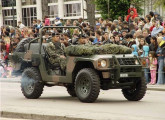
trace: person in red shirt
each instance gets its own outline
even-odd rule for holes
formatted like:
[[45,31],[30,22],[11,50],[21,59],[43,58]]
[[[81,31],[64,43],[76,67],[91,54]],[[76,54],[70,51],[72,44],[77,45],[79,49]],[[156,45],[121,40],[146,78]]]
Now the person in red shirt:
[[134,16],[137,17],[138,17],[137,9],[132,5],[130,5],[130,8],[128,10],[128,16],[132,10],[134,12]]
[[50,18],[49,20],[48,16],[45,16],[44,20],[45,22],[45,26],[50,26]]
[[133,22],[135,18],[136,17],[137,17],[134,13],[134,11],[131,11],[129,15],[127,15],[126,20],[129,24]]

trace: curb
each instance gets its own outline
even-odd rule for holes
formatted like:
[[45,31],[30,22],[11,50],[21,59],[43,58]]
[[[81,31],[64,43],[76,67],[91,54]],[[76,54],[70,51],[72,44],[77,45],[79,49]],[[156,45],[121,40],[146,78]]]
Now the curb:
[[12,118],[23,119],[38,120],[91,120],[93,119],[78,118],[71,117],[67,116],[61,116],[53,115],[55,116],[48,115],[34,114],[20,113],[12,112],[4,111],[0,111],[0,113],[1,117],[8,118]]
[[158,91],[165,91],[165,89],[161,88],[147,88],[147,90]]

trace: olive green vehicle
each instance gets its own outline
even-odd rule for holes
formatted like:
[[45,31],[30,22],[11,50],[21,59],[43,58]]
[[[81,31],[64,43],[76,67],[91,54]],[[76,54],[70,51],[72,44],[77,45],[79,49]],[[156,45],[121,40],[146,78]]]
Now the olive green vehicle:
[[[103,90],[116,89],[121,89],[122,92],[125,98],[130,101],[137,101],[141,100],[144,96],[146,92],[146,85],[142,69],[142,66],[138,58],[130,54],[121,54],[117,55],[109,54],[102,55],[82,56],[66,56],[67,63],[66,67],[66,71],[61,71],[59,64],[55,66],[50,65],[47,58],[49,57],[46,52],[45,48],[48,43],[42,43],[42,31],[41,33],[41,37],[32,40],[24,46],[24,50],[20,51],[18,50],[8,57],[15,65],[15,70],[22,71],[21,88],[23,95],[27,98],[32,99],[36,99],[40,97],[43,91],[44,86],[50,86],[48,87],[57,86],[64,86],[72,97],[78,97],[79,101],[90,103],[95,101],[98,97],[101,88]],[[39,39],[39,42],[35,43],[33,42]],[[66,27],[54,27],[57,28],[68,28]],[[41,29],[50,28],[50,27],[45,27]],[[51,70],[55,71],[54,74]],[[76,26],[71,28],[77,28]]]

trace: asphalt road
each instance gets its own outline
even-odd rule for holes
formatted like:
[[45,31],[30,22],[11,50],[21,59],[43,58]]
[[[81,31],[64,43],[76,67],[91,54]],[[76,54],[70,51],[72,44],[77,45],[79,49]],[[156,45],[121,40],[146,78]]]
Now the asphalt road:
[[22,94],[20,88],[20,83],[16,83],[0,82],[0,95],[1,99],[0,104],[0,110],[3,111],[16,113],[31,114],[43,115],[56,116],[64,116],[64,118],[82,118],[98,120],[165,120],[165,92],[163,91],[147,91],[146,96],[139,102],[133,102],[127,101],[124,97],[121,92],[121,90],[117,90],[101,91],[99,97],[95,103],[81,103],[77,98],[73,98],[69,96],[69,95],[64,87],[45,87],[42,96],[38,99],[26,99]]

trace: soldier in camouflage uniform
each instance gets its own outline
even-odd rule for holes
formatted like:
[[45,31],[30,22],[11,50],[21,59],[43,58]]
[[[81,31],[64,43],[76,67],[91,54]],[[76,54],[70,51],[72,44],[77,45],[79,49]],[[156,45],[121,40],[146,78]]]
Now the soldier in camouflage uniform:
[[61,70],[65,71],[66,67],[66,59],[64,55],[64,51],[65,45],[62,43],[60,43],[60,34],[57,33],[56,36],[53,32],[52,37],[52,42],[50,42],[48,46],[47,45],[46,50],[49,55],[49,62],[53,65],[57,64],[58,63],[60,64]]

